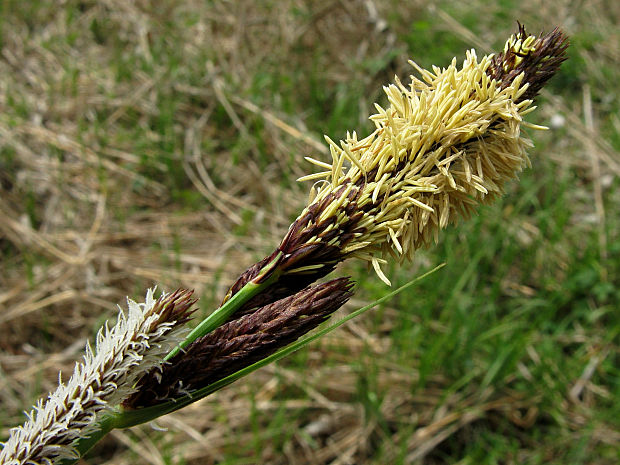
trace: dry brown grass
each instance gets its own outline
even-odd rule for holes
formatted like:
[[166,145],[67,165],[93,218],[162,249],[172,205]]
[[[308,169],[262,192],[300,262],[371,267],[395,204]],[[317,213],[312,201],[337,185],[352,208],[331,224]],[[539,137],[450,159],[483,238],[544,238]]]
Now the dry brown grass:
[[[404,74],[407,56],[400,54],[375,67],[359,65],[366,60],[382,60],[393,50],[407,50],[402,37],[412,21],[429,14],[435,27],[487,52],[515,27],[512,19],[500,28],[487,25],[481,14],[481,33],[473,32],[443,7],[426,7],[424,2],[369,1],[197,2],[75,1],[35,6],[9,1],[3,9],[0,93],[0,370],[1,438],[23,418],[21,411],[56,384],[58,371],[69,373],[85,342],[126,297],[138,298],[154,282],[167,291],[179,286],[195,289],[205,313],[218,301],[237,274],[273,248],[307,198],[306,189],[289,181],[308,172],[301,155],[324,152],[313,94],[320,85],[334,93],[352,83],[360,90],[358,127],[367,127],[366,117],[383,84],[395,73]],[[467,389],[448,395],[443,377],[434,375],[420,392],[410,388],[417,378],[417,361],[405,367],[379,361],[375,390],[384,394],[379,415],[372,415],[371,401],[359,398],[360,375],[369,355],[379,358],[393,347],[389,332],[399,319],[387,308],[381,332],[371,334],[362,319],[313,346],[303,373],[294,365],[271,366],[201,402],[158,421],[168,432],[153,432],[147,426],[115,432],[99,446],[88,464],[251,463],[254,456],[269,464],[363,464],[384,447],[383,457],[409,462],[440,463],[450,451],[438,451],[439,444],[451,435],[467,444],[477,424],[491,425],[505,418],[523,430],[523,444],[530,442],[526,430],[538,419],[540,399],[522,397],[519,392]],[[582,118],[590,93],[572,101],[550,96],[554,108],[568,119],[566,139],[553,141],[550,156],[560,167],[583,170],[584,192],[596,191],[598,225],[613,213],[605,210],[601,194],[620,173],[620,158],[600,132],[601,121]],[[593,74],[620,59],[617,25],[620,15],[616,2],[542,2],[524,2],[520,19],[534,31],[557,24],[574,34],[590,21],[607,31],[607,40],[583,52]],[[281,68],[300,70],[297,81],[280,83],[297,94],[258,93],[261,75],[273,80]],[[588,396],[599,395],[586,388],[584,404],[567,404],[566,429],[575,437],[588,415]],[[597,442],[620,445],[620,434],[603,422],[591,433]],[[506,457],[497,463],[522,463],[531,458],[526,454]],[[391,424],[419,425],[409,438]],[[288,431],[273,433],[278,417]],[[549,445],[550,458],[563,445]],[[591,170],[602,172],[591,185]],[[610,124],[620,131],[617,114]],[[312,83],[318,68],[322,81]]]

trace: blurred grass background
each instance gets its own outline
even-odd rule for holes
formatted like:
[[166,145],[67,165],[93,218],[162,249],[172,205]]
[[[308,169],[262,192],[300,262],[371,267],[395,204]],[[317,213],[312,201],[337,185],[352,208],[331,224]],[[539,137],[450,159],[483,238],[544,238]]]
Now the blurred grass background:
[[[339,140],[349,129],[367,135],[374,101],[384,102],[381,85],[410,74],[409,57],[424,66],[443,65],[473,47],[481,54],[499,49],[520,20],[533,33],[560,25],[571,38],[570,58],[544,92],[531,122],[552,126],[550,131],[533,133],[532,167],[498,204],[480,209],[480,216],[442,233],[437,246],[417,254],[415,263],[385,270],[396,286],[445,260],[447,266],[386,306],[369,313],[303,351],[161,421],[165,433],[146,426],[115,432],[98,445],[85,463],[96,464],[543,464],[617,464],[620,457],[620,260],[619,194],[620,156],[620,4],[615,1],[534,0],[485,2],[365,0],[199,1],[2,1],[0,8],[0,439],[25,418],[21,412],[56,384],[58,370],[68,375],[84,344],[127,296],[138,299],[155,283],[168,291],[180,286],[196,289],[202,313],[212,310],[237,274],[272,250],[306,201],[309,186],[294,181],[312,169],[302,155],[328,159],[322,133]],[[358,280],[358,294],[344,313],[389,291],[362,263],[348,263],[341,270]]]

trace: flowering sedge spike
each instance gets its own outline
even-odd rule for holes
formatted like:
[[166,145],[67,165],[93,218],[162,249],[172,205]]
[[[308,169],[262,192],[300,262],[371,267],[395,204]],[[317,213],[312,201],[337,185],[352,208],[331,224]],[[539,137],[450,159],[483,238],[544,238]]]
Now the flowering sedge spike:
[[[50,464],[75,457],[112,428],[130,426],[160,415],[161,403],[182,404],[215,383],[284,347],[324,321],[352,295],[348,277],[309,287],[313,282],[331,272],[340,261],[353,256],[369,261],[383,280],[389,284],[380,267],[387,253],[400,260],[411,259],[415,250],[436,240],[439,230],[473,213],[478,204],[492,202],[529,162],[525,149],[532,143],[521,135],[521,127],[538,127],[523,121],[540,89],[566,58],[567,38],[557,29],[546,35],[530,36],[520,24],[518,32],[510,38],[502,52],[478,59],[472,50],[459,68],[455,58],[447,68],[427,71],[412,63],[421,75],[406,86],[398,80],[385,88],[389,103],[385,109],[377,105],[377,114],[370,117],[377,129],[361,141],[354,132],[338,143],[328,138],[332,164],[309,159],[326,170],[300,179],[322,179],[321,185],[274,252],[244,272],[228,291],[223,306],[182,340],[182,326],[191,315],[191,293],[183,290],[155,301],[150,290],[143,305],[130,301],[128,315],[120,314],[116,327],[101,329],[94,352],[88,345],[83,362],[76,365],[72,378],[32,411],[25,426],[13,429],[0,454],[0,465]],[[105,411],[114,412],[128,421],[104,424]]]
[[541,36],[528,35],[520,24],[519,31],[509,39],[502,53],[478,58],[473,50],[468,52],[460,68],[455,58],[447,68],[433,67],[433,71],[423,70],[412,62],[422,79],[412,76],[408,87],[398,81],[384,88],[389,104],[386,109],[376,105],[377,113],[370,117],[377,129],[367,137],[360,140],[354,131],[338,144],[327,137],[332,158],[331,164],[308,159],[326,170],[299,179],[304,180],[322,179],[320,188],[293,224],[275,252],[243,273],[229,290],[224,302],[257,277],[266,264],[280,256],[275,272],[281,275],[276,283],[242,307],[238,315],[257,305],[263,305],[309,284],[331,272],[340,261],[350,257],[357,257],[370,262],[382,280],[390,284],[379,267],[387,253],[401,261],[412,258],[415,250],[437,240],[438,232],[461,217],[469,218],[478,204],[488,204],[503,194],[505,184],[530,163],[525,150],[533,144],[521,134],[521,127],[540,128],[523,121],[523,116],[533,110],[533,98],[566,58],[567,37],[558,29]]
[[154,299],[154,288],[147,292],[145,302],[140,304],[128,299],[128,311],[126,315],[121,309],[115,327],[109,328],[107,324],[97,333],[95,350],[87,343],[83,361],[76,364],[73,375],[66,384],[60,381],[57,390],[49,395],[45,403],[41,400],[28,415],[28,419],[25,424],[12,430],[0,453],[0,465],[29,465],[57,463],[64,459],[75,459],[79,456],[73,446],[75,441],[96,431],[99,414],[116,406],[135,391],[134,385],[139,378],[161,364],[162,357],[181,339],[184,332],[183,325],[189,320],[194,302],[191,291],[179,290],[172,294],[163,294],[158,300]]
[[190,344],[184,351],[180,352],[159,369],[154,370],[139,381],[136,392],[123,403],[124,407],[134,409],[155,405],[185,396],[196,390],[222,379],[270,355],[280,348],[288,345],[320,324],[347,301],[352,294],[352,283],[349,278],[338,278],[325,283],[313,286],[226,323]]

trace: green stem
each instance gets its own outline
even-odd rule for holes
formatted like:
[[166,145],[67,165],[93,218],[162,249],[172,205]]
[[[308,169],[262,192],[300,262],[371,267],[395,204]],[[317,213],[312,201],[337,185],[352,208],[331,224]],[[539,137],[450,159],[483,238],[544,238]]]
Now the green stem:
[[[212,331],[227,321],[231,315],[252,298],[277,280],[279,276],[278,272],[274,270],[282,254],[280,252],[272,261],[263,268],[259,274],[251,281],[247,283],[231,298],[207,317],[188,334],[189,335],[165,357],[164,361],[169,360],[194,341],[200,337]],[[264,277],[270,273],[266,280]]]

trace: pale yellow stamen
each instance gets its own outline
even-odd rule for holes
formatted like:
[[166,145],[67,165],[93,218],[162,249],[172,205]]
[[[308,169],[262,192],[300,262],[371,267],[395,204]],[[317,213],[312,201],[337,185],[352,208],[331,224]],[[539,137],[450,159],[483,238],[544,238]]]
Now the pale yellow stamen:
[[[336,216],[336,224],[342,227],[350,218],[341,212],[350,202],[346,197],[355,188],[356,209],[365,213],[354,225],[361,231],[343,247],[342,253],[371,261],[373,268],[384,282],[389,282],[380,268],[380,254],[389,253],[403,258],[412,256],[414,251],[436,239],[439,230],[456,221],[459,215],[469,216],[477,202],[485,203],[502,193],[504,183],[515,176],[529,161],[525,152],[530,143],[520,135],[520,125],[537,129],[542,127],[521,121],[524,114],[530,113],[530,100],[514,103],[526,90],[522,75],[516,77],[511,85],[503,88],[486,74],[492,59],[488,55],[478,61],[474,51],[468,51],[462,67],[458,68],[455,60],[446,68],[433,67],[433,71],[422,70],[415,62],[409,62],[419,72],[421,79],[412,77],[410,86],[406,86],[396,77],[395,83],[384,88],[389,104],[385,109],[375,103],[377,113],[369,118],[377,126],[373,133],[360,141],[354,132],[338,144],[326,136],[332,159],[331,164],[308,158],[310,162],[326,170],[300,179],[325,179],[313,202],[320,202],[332,193],[340,192],[320,214],[319,222]],[[519,39],[512,37],[506,47],[523,54],[533,49],[533,38]]]

